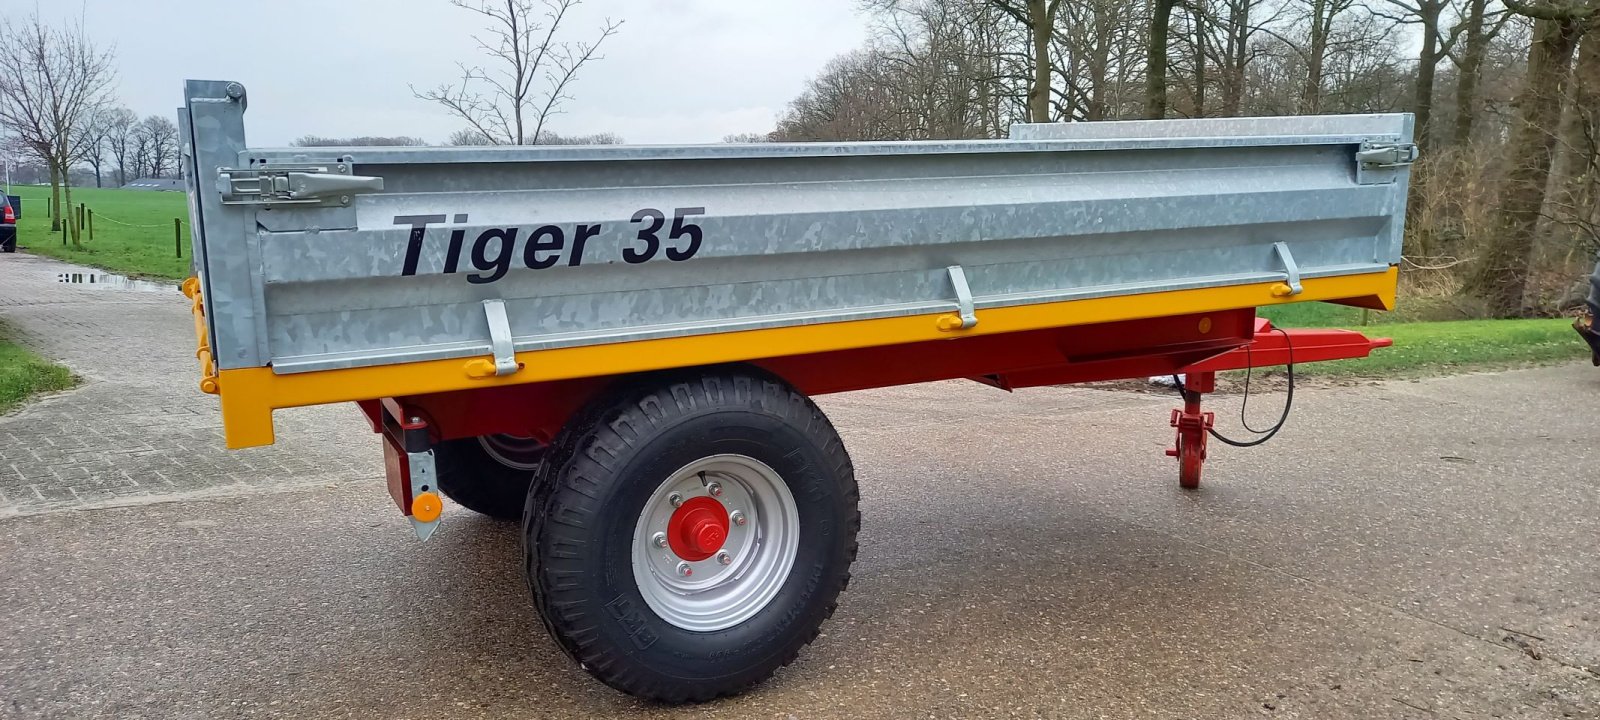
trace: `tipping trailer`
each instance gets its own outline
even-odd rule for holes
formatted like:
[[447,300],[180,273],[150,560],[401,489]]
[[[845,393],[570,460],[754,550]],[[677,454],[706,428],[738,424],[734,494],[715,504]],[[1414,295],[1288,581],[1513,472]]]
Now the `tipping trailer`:
[[1413,140],[1409,114],[1015,125],[1008,140],[680,146],[254,149],[245,143],[246,90],[236,82],[189,81],[181,114],[196,274],[189,282],[204,392],[218,394],[228,447],[272,444],[274,409],[354,401],[381,438],[391,496],[424,540],[440,523],[443,496],[487,516],[522,521],[528,586],[545,623],[562,649],[605,683],[643,698],[688,702],[739,692],[769,676],[815,637],[847,581],[859,524],[852,459],[812,395],[964,378],[1003,389],[1183,373],[1183,407],[1173,411],[1180,485],[1197,488],[1213,420],[1200,406],[1218,371],[1363,356],[1389,343],[1348,331],[1277,330],[1255,316],[1256,307],[1313,300],[1389,310],[1394,298]]

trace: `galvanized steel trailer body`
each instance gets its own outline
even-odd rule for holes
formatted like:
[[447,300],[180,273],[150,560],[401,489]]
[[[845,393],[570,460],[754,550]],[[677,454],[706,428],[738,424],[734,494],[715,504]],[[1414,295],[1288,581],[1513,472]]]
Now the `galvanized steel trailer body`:
[[[1173,413],[1182,486],[1197,487],[1212,418],[1199,407],[1218,370],[1362,356],[1388,343],[1345,331],[1277,331],[1253,317],[1257,306],[1314,299],[1385,309],[1393,305],[1410,163],[1416,157],[1409,114],[1016,125],[1009,140],[673,146],[253,149],[244,142],[245,89],[235,82],[189,81],[180,113],[197,277],[190,281],[205,391],[220,394],[229,447],[271,444],[273,409],[355,400],[384,439],[391,495],[424,538],[438,526],[440,490],[472,509],[502,518],[523,514],[533,594],[562,647],[608,684],[645,697],[684,701],[739,691],[787,661],[780,653],[739,660],[743,645],[707,648],[707,681],[690,687],[651,682],[650,652],[689,632],[679,655],[776,612],[804,614],[812,638],[822,606],[768,608],[795,598],[791,569],[818,531],[854,549],[854,481],[847,462],[834,469],[832,497],[793,458],[838,447],[826,419],[795,420],[813,409],[805,395],[964,377],[1005,389],[1188,371],[1184,408]],[[725,403],[729,429],[759,415],[776,424],[755,437],[795,433],[793,448],[713,449],[667,468],[563,481],[610,421],[676,448],[722,432],[715,423],[681,438],[670,424],[627,414],[665,412]],[[632,578],[604,612],[569,594],[578,565],[553,576],[539,570],[576,557],[559,542],[610,543],[627,545],[605,578]],[[564,614],[615,620],[616,642],[633,647],[626,662],[574,643]],[[552,534],[545,519],[638,484],[638,501]],[[621,513],[615,535],[555,538]],[[805,586],[842,589],[849,556]],[[591,447],[625,467],[640,441]],[[825,496],[848,500],[820,531],[814,519]]]
[[[948,267],[962,268],[973,309],[1290,278],[1275,243],[1283,242],[1303,278],[1374,272],[1398,263],[1406,186],[1405,166],[1372,168],[1356,159],[1364,146],[1410,144],[1410,115],[1378,115],[1016,126],[1012,140],[629,147],[353,148],[247,149],[243,131],[244,96],[228,96],[229,83],[190,82],[187,116],[194,125],[196,210],[195,251],[210,315],[213,354],[220,369],[269,366],[284,373],[490,354],[494,339],[483,301],[502,300],[515,351],[961,309]],[[286,189],[278,193],[238,194],[244,176]]]

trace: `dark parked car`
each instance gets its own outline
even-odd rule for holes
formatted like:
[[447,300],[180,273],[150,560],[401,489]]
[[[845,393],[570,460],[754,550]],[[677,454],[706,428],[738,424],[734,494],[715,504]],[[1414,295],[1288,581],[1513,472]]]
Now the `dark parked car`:
[[1600,315],[1600,263],[1597,263],[1595,270],[1589,279],[1590,289],[1583,312],[1574,323],[1574,327],[1592,349],[1593,355],[1592,359],[1595,366],[1600,366],[1600,328],[1596,328],[1596,320]]
[[0,252],[8,253],[15,252],[17,241],[17,233],[16,222],[20,215],[21,202],[19,197],[0,194],[0,222]]

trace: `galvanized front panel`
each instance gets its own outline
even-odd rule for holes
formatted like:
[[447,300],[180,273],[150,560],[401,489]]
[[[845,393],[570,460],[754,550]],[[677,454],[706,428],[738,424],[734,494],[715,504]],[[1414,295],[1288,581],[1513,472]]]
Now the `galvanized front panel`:
[[[489,353],[483,300],[503,299],[518,350],[954,310],[957,296],[946,267],[962,266],[979,309],[1025,303],[1263,281],[1286,277],[1273,243],[1286,242],[1305,277],[1379,271],[1398,261],[1398,230],[1404,211],[1404,167],[1387,183],[1357,184],[1353,152],[1363,141],[1408,142],[1408,115],[1306,119],[1314,133],[1217,135],[1214,127],[1183,137],[1180,120],[1164,123],[1162,137],[1131,137],[1119,122],[1074,127],[1072,138],[970,142],[595,148],[246,150],[235,161],[235,168],[351,157],[355,176],[383,178],[383,191],[327,200],[334,206],[224,205],[219,214],[244,218],[256,228],[247,236],[205,218],[208,260],[235,253],[252,267],[248,283],[210,281],[213,295],[246,302],[258,292],[264,310],[264,337],[226,334],[237,325],[218,322],[219,346],[260,344],[261,358],[219,352],[224,368],[269,362],[281,373]],[[652,209],[662,217],[655,254],[641,257]],[[448,272],[453,237],[460,237],[454,272]],[[675,213],[683,216],[680,237],[670,238]]]

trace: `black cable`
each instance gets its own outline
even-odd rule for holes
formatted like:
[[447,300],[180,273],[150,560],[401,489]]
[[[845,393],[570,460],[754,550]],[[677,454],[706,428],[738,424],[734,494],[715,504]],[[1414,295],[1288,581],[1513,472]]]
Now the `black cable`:
[[[1234,447],[1253,447],[1263,444],[1277,434],[1284,426],[1290,414],[1293,402],[1295,385],[1293,348],[1291,335],[1281,328],[1273,328],[1284,335],[1288,357],[1286,366],[1287,384],[1286,398],[1282,413],[1274,426],[1264,431],[1257,431],[1249,426],[1245,414],[1248,404],[1253,367],[1250,344],[1245,346],[1247,353],[1247,373],[1240,413],[1241,424],[1247,431],[1259,434],[1259,437],[1246,441],[1235,440],[1222,435],[1213,428],[1208,428],[1209,434],[1217,440]],[[1187,401],[1189,397],[1189,392],[1181,381],[1174,375],[1180,395]]]

